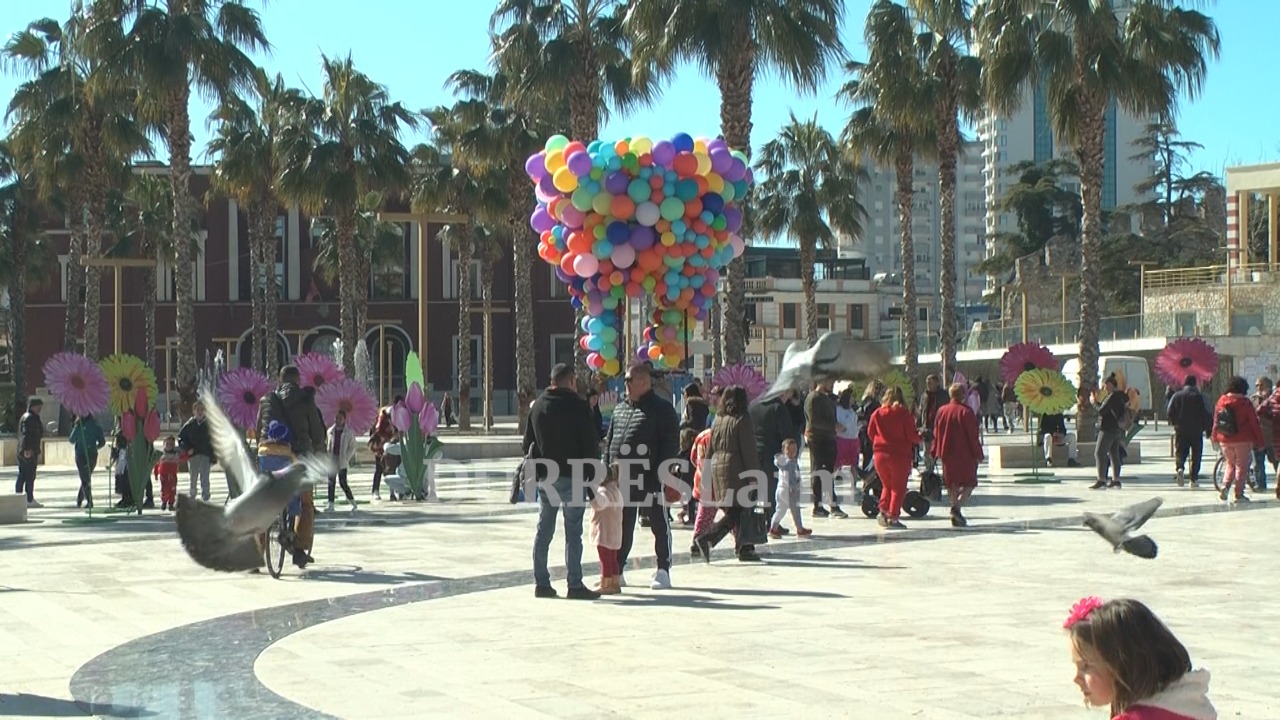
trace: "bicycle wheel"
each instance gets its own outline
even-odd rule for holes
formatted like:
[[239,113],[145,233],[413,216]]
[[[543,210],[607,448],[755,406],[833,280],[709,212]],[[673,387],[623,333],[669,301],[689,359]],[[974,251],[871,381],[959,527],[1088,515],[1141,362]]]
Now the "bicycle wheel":
[[1213,482],[1215,489],[1220,492],[1222,488],[1222,484],[1225,467],[1225,457],[1220,454],[1215,462],[1213,470]]
[[277,520],[267,529],[264,545],[264,558],[268,571],[273,578],[279,578],[283,570],[286,552],[284,541],[285,526],[281,520]]

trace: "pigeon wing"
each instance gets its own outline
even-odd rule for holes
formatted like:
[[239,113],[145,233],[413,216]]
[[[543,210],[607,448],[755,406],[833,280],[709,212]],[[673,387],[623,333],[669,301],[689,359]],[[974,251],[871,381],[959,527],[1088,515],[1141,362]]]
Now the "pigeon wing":
[[209,387],[202,389],[201,395],[210,429],[210,439],[218,461],[229,481],[242,493],[248,490],[254,483],[258,474],[257,466],[253,461],[239,433],[217,403],[215,395]]
[[184,548],[188,554],[197,564],[216,571],[235,572],[251,570],[262,567],[264,563],[262,551],[255,537],[239,535],[230,530],[224,508],[183,494],[178,499],[175,523]]
[[254,535],[265,531],[275,519],[279,517],[287,505],[299,491],[305,473],[302,465],[296,463],[282,470],[270,473],[260,473],[246,492],[229,503],[226,508],[226,524],[229,532],[241,537]]
[[761,402],[766,401],[781,395],[788,390],[793,389],[810,379],[809,374],[812,368],[812,360],[811,353],[807,352],[801,342],[791,343],[786,352],[780,370],[771,388],[756,401]]
[[1104,517],[1087,511],[1084,515],[1084,524],[1106,540],[1114,548],[1118,548],[1126,538],[1127,533],[1123,525],[1116,522],[1111,518]]
[[1122,526],[1127,531],[1134,531],[1143,526],[1155,513],[1163,503],[1162,497],[1155,497],[1143,502],[1132,505],[1121,510],[1111,517],[1112,521]]
[[302,455],[295,464],[302,465],[304,469],[301,485],[321,485],[327,482],[330,477],[336,476],[337,468],[332,456],[324,453]]
[[1120,545],[1124,550],[1133,555],[1146,559],[1153,559],[1157,557],[1158,549],[1157,545],[1154,540],[1147,535],[1143,535],[1127,539]]

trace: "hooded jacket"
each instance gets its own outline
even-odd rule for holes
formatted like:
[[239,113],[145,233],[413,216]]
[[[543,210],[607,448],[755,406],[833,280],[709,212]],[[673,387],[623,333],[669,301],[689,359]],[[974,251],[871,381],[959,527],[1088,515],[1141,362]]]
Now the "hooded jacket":
[[589,403],[571,389],[549,387],[537,398],[527,419],[525,432],[522,443],[522,451],[527,455],[532,447],[535,451],[533,457],[544,459],[555,463],[561,475],[567,477],[573,471],[569,461],[590,459],[598,457],[598,431],[593,427],[594,423]]
[[696,432],[700,432],[708,428],[709,406],[704,397],[692,396],[685,399],[685,405],[683,415],[681,419],[681,429],[690,428]]
[[34,402],[28,404],[27,411],[20,419],[19,423],[20,445],[20,450],[24,452],[28,451],[32,453],[32,457],[39,456],[42,452],[42,444],[44,432],[44,427],[40,416],[36,409],[38,405]]
[[1202,669],[1187,673],[1164,689],[1151,697],[1131,706],[1127,710],[1113,718],[1113,720],[1217,720],[1218,716],[1215,709],[1207,697],[1210,675],[1208,671]]
[[278,421],[289,428],[291,449],[294,456],[323,451],[325,447],[326,429],[321,415],[315,403],[315,392],[313,388],[302,388],[292,383],[282,383],[277,389],[266,395],[259,402],[257,437],[267,438],[267,429],[271,421]]
[[[615,406],[606,443],[606,463],[629,460],[638,463],[631,466],[633,475],[643,477],[643,493],[661,492],[659,469],[664,463],[679,457],[679,419],[672,404],[652,389],[636,400],[627,399]],[[641,459],[647,460],[647,467],[642,470],[638,464]]]
[[1214,428],[1212,439],[1220,444],[1248,443],[1255,449],[1262,449],[1266,444],[1263,438],[1259,420],[1251,402],[1246,396],[1232,393],[1226,393],[1220,397],[1215,408],[1214,415],[1215,419],[1220,411],[1229,408],[1235,419],[1236,432],[1232,434],[1226,434]]

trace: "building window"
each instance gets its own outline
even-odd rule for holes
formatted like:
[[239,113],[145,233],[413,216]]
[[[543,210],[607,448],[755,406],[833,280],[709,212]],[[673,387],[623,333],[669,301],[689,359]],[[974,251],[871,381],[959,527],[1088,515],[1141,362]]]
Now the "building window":
[[575,339],[573,334],[566,335],[551,335],[551,367],[562,363],[571,365],[574,363],[575,345]]
[[[445,286],[445,299],[459,299],[458,280],[458,260],[454,257],[450,261]],[[481,299],[482,289],[480,283],[480,263],[479,259],[472,259],[471,264],[471,299],[476,300]]]
[[831,330],[831,312],[832,306],[828,303],[816,303],[816,325],[818,330]]
[[[470,340],[471,349],[470,366],[468,374],[471,389],[478,388],[481,384],[482,339],[480,335],[471,335]],[[455,371],[447,384],[448,388],[455,385],[459,369],[459,336],[453,335],[453,361],[452,366]]]
[[[287,258],[286,229],[287,217],[283,215],[278,215],[275,224],[274,245],[276,250],[275,257],[275,275],[276,295],[278,299],[285,299],[285,273]],[[321,230],[313,222],[312,227],[313,237],[317,237]],[[318,243],[313,242],[313,247]]]
[[866,305],[848,305],[848,324],[847,329],[850,331],[861,331],[865,330],[865,323]]
[[1189,312],[1179,312],[1175,314],[1175,331],[1179,336],[1188,337],[1194,336],[1199,334],[1196,327],[1197,323],[1197,314],[1194,310]]
[[568,285],[557,277],[555,271],[553,270],[548,273],[550,281],[550,292],[549,297],[552,299],[568,299],[570,296]]
[[798,329],[797,314],[797,304],[793,303],[784,303],[781,305],[782,315],[782,328],[786,330],[794,330]]

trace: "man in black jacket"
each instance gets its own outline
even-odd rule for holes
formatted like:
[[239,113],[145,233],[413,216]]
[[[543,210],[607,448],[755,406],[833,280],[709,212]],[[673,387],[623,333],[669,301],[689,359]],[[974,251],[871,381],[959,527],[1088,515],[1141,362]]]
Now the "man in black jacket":
[[[315,389],[301,387],[298,367],[290,365],[280,369],[280,385],[259,401],[257,436],[259,440],[258,453],[259,467],[265,472],[273,472],[288,466],[296,457],[307,454],[324,452],[326,431],[323,419],[315,403]],[[315,508],[311,489],[306,489],[293,499],[289,506],[290,515],[296,519],[293,563],[301,568],[314,561],[311,552],[313,547]],[[289,448],[279,447],[263,441],[269,437],[269,429],[273,421],[287,429]]]
[[1167,411],[1167,421],[1175,428],[1176,480],[1179,487],[1184,484],[1184,470],[1188,453],[1191,457],[1190,482],[1192,488],[1197,488],[1202,459],[1204,438],[1211,432],[1213,422],[1209,403],[1198,389],[1196,376],[1188,375],[1185,379],[1184,387],[1174,393],[1168,404]]
[[533,553],[536,598],[553,598],[559,595],[551,584],[548,568],[549,547],[554,534],[557,512],[562,510],[565,533],[565,557],[568,585],[567,597],[571,599],[597,599],[600,594],[584,586],[581,566],[583,521],[587,501],[585,483],[595,479],[588,477],[573,478],[574,466],[586,468],[580,461],[596,459],[598,455],[598,432],[595,428],[591,407],[577,392],[574,368],[567,364],[557,364],[552,371],[552,384],[534,403],[527,419],[521,451],[541,461],[537,465],[556,473],[556,477],[540,477],[537,493],[539,513]]
[[622,545],[618,553],[618,565],[624,572],[633,542],[638,512],[643,508],[654,537],[658,568],[651,582],[651,589],[670,589],[671,539],[663,488],[660,479],[660,468],[679,455],[678,436],[679,418],[671,402],[653,392],[651,368],[643,363],[630,367],[625,377],[627,397],[614,408],[606,445],[606,463],[621,462],[619,477],[624,500]]
[[763,499],[766,517],[771,517],[779,481],[778,474],[774,459],[781,450],[784,441],[788,439],[795,441],[799,445],[802,428],[795,425],[790,408],[793,407],[793,390],[787,390],[781,395],[766,401],[752,404],[748,410],[755,431],[758,457],[767,481],[767,495]]
[[26,413],[20,418],[19,427],[20,442],[18,456],[18,470],[15,493],[25,493],[28,506],[35,509],[43,506],[34,499],[33,491],[39,459],[42,452],[42,444],[44,429],[40,415],[43,404],[39,398],[30,398]]
[[[202,499],[208,501],[210,497],[210,467],[214,456],[203,403],[197,400],[192,407],[192,416],[181,427],[178,438],[178,447],[188,455],[187,462],[189,474],[189,496],[195,498],[198,480]],[[230,494],[230,484],[228,488]]]

